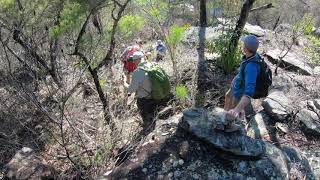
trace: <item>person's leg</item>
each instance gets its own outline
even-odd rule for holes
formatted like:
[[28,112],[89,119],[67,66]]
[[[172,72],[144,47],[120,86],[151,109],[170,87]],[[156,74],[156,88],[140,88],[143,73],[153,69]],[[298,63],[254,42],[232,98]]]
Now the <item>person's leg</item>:
[[234,108],[238,104],[239,100],[236,99],[233,95],[233,89],[231,88],[226,92],[225,97],[224,110],[229,111],[229,110]]
[[252,105],[252,102],[250,101],[249,105],[246,106],[244,110],[245,112],[245,118],[246,122],[249,122],[251,119],[255,114],[255,112]]
[[150,99],[140,98],[137,100],[137,104],[140,111],[140,115],[142,116],[143,124],[143,129],[146,130],[152,130],[154,126],[153,121],[155,116],[156,106],[156,102]]

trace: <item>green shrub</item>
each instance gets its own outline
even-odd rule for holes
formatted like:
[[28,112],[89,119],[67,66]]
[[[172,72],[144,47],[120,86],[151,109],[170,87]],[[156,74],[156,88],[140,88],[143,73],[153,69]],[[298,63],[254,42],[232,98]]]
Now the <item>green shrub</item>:
[[175,91],[175,95],[178,99],[183,100],[185,100],[188,96],[188,91],[187,87],[181,84],[178,84],[176,87]]
[[141,17],[137,15],[126,15],[122,17],[119,23],[119,29],[122,34],[126,37],[128,37],[141,30],[145,23],[142,17]]
[[236,51],[232,53],[228,53],[228,50],[233,30],[232,29],[228,29],[220,35],[218,39],[213,42],[207,42],[206,44],[207,50],[208,48],[209,53],[216,53],[220,56],[217,60],[217,63],[219,67],[223,69],[223,71],[227,74],[231,73],[239,66],[241,59],[241,51],[239,47],[234,50]]
[[305,50],[308,55],[310,63],[312,63],[316,65],[320,66],[320,39],[316,37],[309,35],[308,38],[311,46],[310,46],[307,48]]

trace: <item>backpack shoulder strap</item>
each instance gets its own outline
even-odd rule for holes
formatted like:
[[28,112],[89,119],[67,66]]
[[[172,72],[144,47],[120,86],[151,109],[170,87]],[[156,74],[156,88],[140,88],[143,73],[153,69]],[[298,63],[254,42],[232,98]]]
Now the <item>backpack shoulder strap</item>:
[[252,63],[258,64],[260,67],[261,69],[262,65],[262,63],[265,61],[263,59],[257,60],[256,61],[257,58],[252,59],[254,60],[250,60],[243,63],[241,71],[241,73],[244,80],[245,74],[245,69],[247,64]]

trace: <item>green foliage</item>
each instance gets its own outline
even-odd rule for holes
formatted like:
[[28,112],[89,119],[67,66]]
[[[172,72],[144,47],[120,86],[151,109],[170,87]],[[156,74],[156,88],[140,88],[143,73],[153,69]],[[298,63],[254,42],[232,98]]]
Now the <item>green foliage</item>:
[[187,87],[181,84],[178,84],[176,87],[175,91],[175,95],[178,99],[183,100],[185,100],[188,96],[188,91]]
[[184,35],[185,31],[187,28],[187,26],[183,26],[183,27],[176,25],[174,25],[170,27],[169,33],[167,37],[166,36],[166,41],[168,45],[170,45],[174,48],[176,48],[179,43],[180,43]]
[[220,56],[217,61],[219,67],[221,67],[226,74],[233,72],[239,65],[241,60],[241,51],[240,47],[236,47],[235,52],[229,53],[228,54],[230,42],[232,35],[233,29],[226,29],[225,32],[220,35],[218,39],[213,42],[207,42],[206,44],[207,50],[208,48],[209,53],[215,53],[219,55]]
[[122,17],[119,23],[119,29],[122,34],[126,37],[128,37],[132,35],[136,32],[140,31],[144,25],[145,22],[144,21],[142,17],[137,15],[127,15]]
[[312,15],[308,14],[305,14],[300,23],[302,27],[303,31],[305,35],[310,35],[313,30],[313,29],[315,25],[315,19]]
[[176,50],[179,44],[182,40],[185,33],[185,31],[187,28],[187,26],[182,26],[174,25],[170,27],[169,32],[166,37],[166,41],[167,45],[170,49],[171,53],[171,58],[173,62],[176,56]]
[[310,62],[319,66],[320,66],[320,39],[316,37],[309,35],[308,38],[311,46],[310,46],[307,48],[305,50],[308,55],[309,59]]
[[99,83],[101,87],[105,87],[106,83],[106,79],[101,79],[100,78]]
[[8,9],[14,7],[15,4],[15,0],[0,0],[0,7],[4,9]]
[[[166,1],[152,0],[136,0],[137,5],[143,9],[143,13],[144,12],[154,20],[154,19],[159,22],[161,22],[165,20],[168,16],[169,10],[169,5]],[[155,22],[150,22],[153,23]]]
[[50,32],[50,35],[54,37],[58,37],[66,33],[71,31],[80,26],[82,21],[81,19],[84,18],[85,13],[87,9],[87,7],[83,4],[79,4],[81,3],[73,2],[75,3],[70,3],[66,4],[61,15],[61,20],[60,24],[52,28]]
[[312,15],[308,14],[305,14],[301,20],[293,24],[292,29],[292,33],[296,36],[297,36],[301,33],[303,33],[305,35],[310,35],[312,31],[315,24],[315,19]]

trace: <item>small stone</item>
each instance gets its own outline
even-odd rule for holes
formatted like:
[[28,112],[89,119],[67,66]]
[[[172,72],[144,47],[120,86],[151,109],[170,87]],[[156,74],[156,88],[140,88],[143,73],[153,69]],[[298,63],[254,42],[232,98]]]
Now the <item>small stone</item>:
[[179,161],[179,165],[183,165],[184,164],[184,160],[180,159]]
[[243,173],[246,171],[247,167],[247,163],[243,161],[242,160],[239,164],[239,170],[242,174]]
[[152,167],[152,165],[150,165],[147,167],[151,169]]
[[171,171],[168,175],[169,178],[173,177],[173,173]]
[[174,177],[180,177],[181,176],[181,172],[177,170],[177,171],[174,172]]
[[194,174],[192,175],[193,179],[199,179],[199,175],[198,174]]
[[143,168],[142,171],[143,173],[147,173],[147,168]]
[[179,163],[176,161],[173,163],[173,167],[177,167]]
[[170,159],[169,162],[172,163],[173,163],[173,159]]

